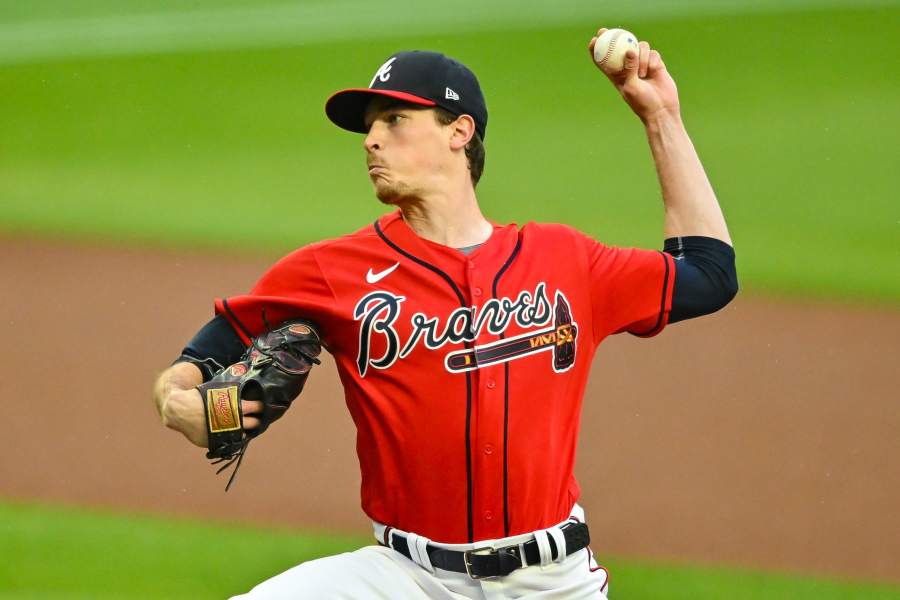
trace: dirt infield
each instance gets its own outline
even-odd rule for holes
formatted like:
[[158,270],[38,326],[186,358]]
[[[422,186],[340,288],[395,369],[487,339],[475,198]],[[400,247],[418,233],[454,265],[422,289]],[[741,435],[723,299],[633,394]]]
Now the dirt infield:
[[[618,335],[599,351],[585,404],[578,468],[596,553],[769,567],[900,581],[900,407],[897,389],[900,313],[780,304],[741,298],[719,315],[672,327],[651,342]],[[266,436],[253,443],[234,489],[227,495],[198,450],[160,426],[149,396],[152,380],[211,313],[211,296],[244,292],[268,263],[264,262],[0,239],[1,311],[5,341],[0,356],[9,373],[0,384],[12,416],[6,450],[0,454],[0,496],[129,508],[221,519],[229,518],[367,533],[369,526],[358,507],[358,479],[353,433],[332,362],[314,372],[301,402]]]

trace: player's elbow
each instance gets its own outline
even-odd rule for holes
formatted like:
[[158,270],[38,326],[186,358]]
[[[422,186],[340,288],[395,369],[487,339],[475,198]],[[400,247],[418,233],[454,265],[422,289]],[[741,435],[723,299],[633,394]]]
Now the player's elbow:
[[733,248],[729,244],[710,238],[694,237],[692,238],[679,238],[672,242],[678,244],[677,249],[667,240],[667,250],[676,257],[676,270],[675,285],[669,323],[710,314],[722,309],[733,300],[739,289]]
[[724,301],[721,307],[723,307],[732,301],[736,296],[739,290],[739,285],[736,268],[732,260],[731,268],[726,281],[724,285],[723,296]]
[[719,310],[732,301],[739,291],[739,286],[736,269],[735,255],[732,249],[732,252],[713,263],[706,269],[710,283],[716,302],[717,306],[715,310]]
[[721,270],[719,277],[714,278],[713,282],[710,286],[710,312],[715,312],[727,306],[735,297],[739,291],[739,287],[736,270],[733,259],[731,263]]

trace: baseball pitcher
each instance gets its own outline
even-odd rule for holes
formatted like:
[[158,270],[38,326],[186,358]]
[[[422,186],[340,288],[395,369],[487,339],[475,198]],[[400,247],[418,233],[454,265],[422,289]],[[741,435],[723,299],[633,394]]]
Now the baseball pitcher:
[[[305,563],[260,584],[239,599],[338,598],[602,598],[608,594],[608,573],[595,560],[573,470],[582,399],[594,352],[607,336],[623,332],[650,338],[670,323],[714,312],[727,304],[737,292],[733,249],[717,199],[681,120],[676,86],[659,53],[642,42],[626,54],[624,70],[606,75],[643,124],[659,177],[665,214],[663,251],[610,247],[566,225],[531,223],[521,226],[493,222],[483,215],[475,192],[484,167],[488,110],[477,78],[467,66],[438,52],[397,52],[379,65],[367,87],[340,90],[327,100],[324,112],[337,126],[362,135],[365,167],[376,197],[392,210],[355,233],[302,247],[274,264],[246,295],[215,299],[215,317],[198,332],[156,383],[155,398],[163,422],[207,450],[209,458],[236,467],[251,440],[288,409],[324,348],[334,357],[357,433],[362,508],[371,519],[376,543],[357,551]],[[596,37],[587,45],[592,57]]]

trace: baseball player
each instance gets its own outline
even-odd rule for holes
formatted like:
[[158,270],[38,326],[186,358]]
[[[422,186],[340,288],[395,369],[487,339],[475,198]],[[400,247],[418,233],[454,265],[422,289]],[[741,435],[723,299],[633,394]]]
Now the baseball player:
[[[177,362],[158,378],[155,398],[164,423],[220,458],[240,456],[257,430],[271,421],[269,393],[282,388],[281,399],[299,392],[296,384],[257,380],[280,361],[300,365],[277,368],[303,377],[315,360],[318,342],[333,355],[357,432],[362,508],[372,520],[377,544],[349,553],[307,562],[258,585],[241,598],[602,598],[608,593],[608,575],[591,554],[589,532],[573,471],[582,398],[594,353],[602,339],[621,331],[649,338],[669,323],[717,311],[737,292],[733,249],[716,197],[681,120],[676,89],[659,53],[640,41],[640,51],[627,54],[625,71],[608,77],[644,125],[661,186],[665,213],[665,251],[610,247],[559,223],[498,224],[483,217],[475,191],[483,170],[488,113],[478,80],[467,67],[439,52],[398,52],[376,70],[368,87],[343,90],[328,98],[325,114],[339,127],[362,134],[366,167],[377,198],[393,210],[355,233],[302,247],[274,264],[246,295],[215,300],[215,316],[187,345]],[[211,439],[229,428],[238,430],[230,451],[221,453]],[[292,351],[292,335],[302,335],[305,350]],[[250,382],[248,372],[264,373]]]

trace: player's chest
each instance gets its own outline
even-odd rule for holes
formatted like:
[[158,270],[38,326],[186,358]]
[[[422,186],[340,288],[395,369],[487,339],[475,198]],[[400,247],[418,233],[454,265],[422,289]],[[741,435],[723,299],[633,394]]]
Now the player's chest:
[[335,285],[339,334],[335,349],[347,360],[353,360],[353,371],[362,379],[391,371],[395,373],[427,367],[430,372],[460,373],[516,360],[538,361],[558,373],[566,371],[574,364],[580,333],[589,331],[590,306],[580,278],[562,265],[557,268],[536,267],[528,264],[480,264],[476,259],[441,269],[427,267],[413,261],[393,259],[356,273],[356,282],[349,280]]

